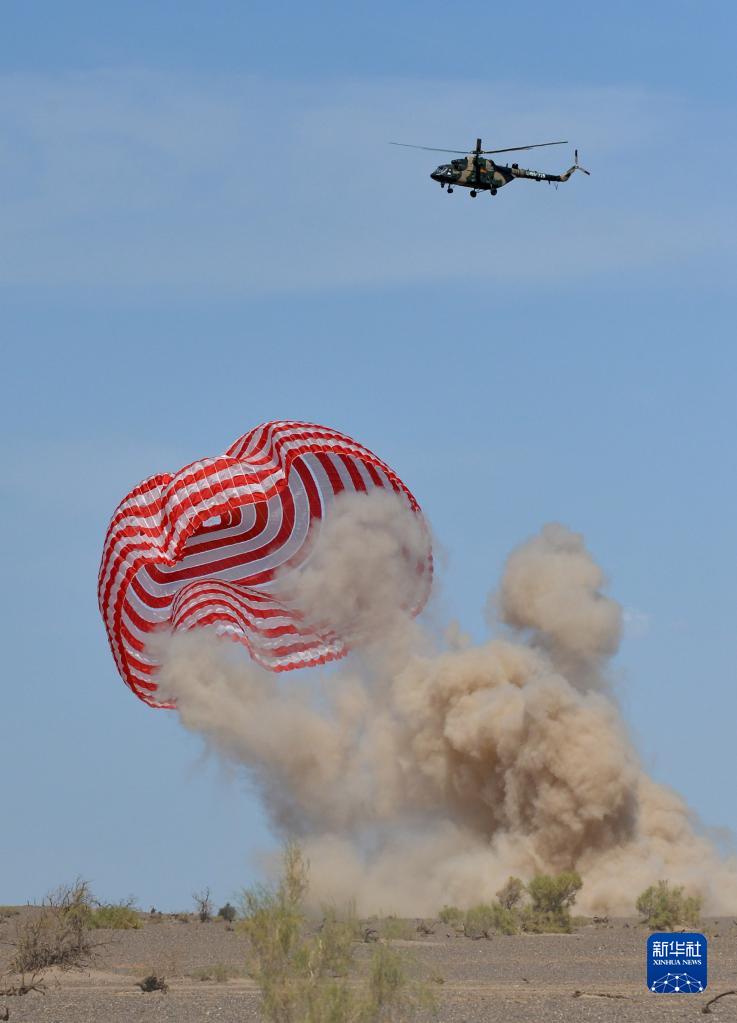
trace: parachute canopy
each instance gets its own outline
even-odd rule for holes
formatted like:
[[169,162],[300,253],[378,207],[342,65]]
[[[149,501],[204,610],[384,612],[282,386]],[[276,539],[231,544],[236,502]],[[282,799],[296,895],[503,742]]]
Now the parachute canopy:
[[120,676],[139,698],[151,706],[172,706],[156,699],[156,661],[146,644],[152,633],[160,629],[185,630],[208,626],[244,644],[255,661],[271,671],[282,671],[324,663],[346,655],[351,631],[341,622],[341,635],[327,623],[317,627],[302,608],[289,601],[284,580],[308,564],[315,537],[341,494],[371,494],[379,489],[396,495],[422,526],[422,557],[413,564],[407,612],[418,614],[428,597],[432,568],[430,544],[417,501],[395,473],[373,453],[345,435],[325,427],[301,422],[276,421],[262,424],[238,439],[223,455],[191,463],[177,473],[152,476],[140,484],[119,504],[107,531],[99,574],[98,601]]

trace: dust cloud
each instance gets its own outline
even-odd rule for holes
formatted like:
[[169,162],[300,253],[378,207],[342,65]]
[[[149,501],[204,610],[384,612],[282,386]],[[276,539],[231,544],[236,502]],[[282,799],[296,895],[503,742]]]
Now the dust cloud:
[[355,899],[360,913],[434,914],[444,903],[466,906],[492,897],[508,876],[577,868],[585,882],[577,903],[583,912],[633,913],[635,896],[662,877],[701,895],[706,913],[737,910],[737,862],[721,858],[678,795],[645,775],[607,680],[607,665],[619,646],[622,617],[620,606],[604,593],[605,579],[578,534],[553,523],[512,552],[487,611],[502,637],[474,647],[455,627],[445,642],[410,616],[406,575],[427,544],[420,520],[384,492],[339,498],[300,576],[287,595],[318,625],[349,636],[354,652],[336,669],[274,675],[249,662],[240,648],[203,631],[157,638],[161,691],[175,701],[183,727],[200,734],[212,749],[246,769],[279,833],[300,838],[310,860],[315,899]]

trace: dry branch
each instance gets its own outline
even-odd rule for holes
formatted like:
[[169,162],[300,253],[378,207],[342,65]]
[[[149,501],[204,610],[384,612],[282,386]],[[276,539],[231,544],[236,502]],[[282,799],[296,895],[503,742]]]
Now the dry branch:
[[602,992],[583,992],[579,990],[576,990],[573,995],[574,998],[583,997],[597,997],[613,999],[625,999],[628,997],[621,994],[617,994]]
[[703,1006],[702,1013],[711,1015],[712,1011],[709,1007],[722,998],[729,995],[737,995],[737,990],[732,989],[721,993],[713,998]]
[[8,997],[24,996],[32,991],[45,994],[45,986],[43,980],[43,971],[34,971],[28,981],[23,973],[18,984],[11,984],[4,988],[0,988],[0,996],[7,998]]

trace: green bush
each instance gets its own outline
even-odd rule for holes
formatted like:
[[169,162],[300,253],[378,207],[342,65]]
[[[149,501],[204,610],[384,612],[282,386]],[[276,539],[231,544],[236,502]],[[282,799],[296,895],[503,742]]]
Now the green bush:
[[338,977],[342,977],[348,974],[353,958],[353,941],[360,939],[361,929],[352,904],[343,914],[334,906],[323,907],[323,917],[316,936],[316,942],[319,947],[319,957],[325,973]]
[[532,909],[539,912],[559,912],[568,908],[575,903],[576,895],[582,886],[582,881],[579,874],[574,871],[553,875],[538,874],[526,886],[532,901]]
[[513,934],[517,932],[518,928],[516,916],[514,912],[498,903],[494,904],[486,904],[482,903],[468,910],[464,918],[464,934],[469,937],[476,938],[484,936],[488,937],[494,933]]
[[236,909],[228,902],[218,910],[217,916],[225,920],[226,922],[231,923],[235,920],[237,913]]
[[14,951],[9,964],[12,972],[37,974],[50,967],[56,966],[63,970],[87,967],[94,957],[94,947],[90,938],[90,922],[93,911],[89,883],[78,878],[73,884],[62,886],[47,896],[39,910],[19,925],[13,943]]
[[499,903],[504,909],[512,911],[518,906],[525,892],[525,886],[521,879],[514,876],[510,876],[505,884],[496,894]]
[[112,904],[101,904],[91,912],[89,919],[89,927],[98,928],[121,930],[128,929],[139,929],[142,925],[139,913],[135,910],[130,902]]
[[636,905],[637,910],[644,918],[643,922],[653,931],[664,931],[687,925],[696,925],[699,921],[702,901],[696,896],[685,896],[683,887],[675,887],[671,888],[667,880],[660,880],[656,886],[649,887],[638,897]]
[[370,1003],[376,1007],[378,1016],[384,1007],[388,1008],[399,1001],[402,991],[406,984],[406,977],[402,959],[396,950],[386,945],[379,945],[372,959],[369,981]]
[[347,978],[353,959],[353,943],[357,928],[352,911],[342,917],[335,909],[325,910],[318,931],[311,930],[304,905],[308,884],[308,866],[298,845],[290,844],[285,849],[282,877],[275,887],[258,886],[243,893],[243,921],[241,925],[249,939],[252,970],[261,992],[263,1018],[271,1023],[389,1023],[395,1019],[407,1020],[419,1006],[427,1002],[424,990],[408,982],[400,954],[388,945],[378,944],[370,962],[368,979]]
[[522,911],[521,920],[523,930],[535,933],[555,932],[562,933],[570,933],[572,926],[570,908],[575,902],[577,894],[583,883],[579,874],[574,871],[568,871],[555,875],[538,874],[525,886],[532,903]]
[[496,916],[495,925],[495,929],[499,932],[506,935],[511,935],[517,933],[519,929],[519,922],[518,913],[514,910],[500,905],[494,907]]
[[527,933],[572,933],[573,925],[569,912],[563,911],[558,913],[534,911],[531,906],[525,906],[519,915],[521,929]]
[[375,923],[375,927],[378,931],[380,936],[388,941],[397,940],[415,940],[417,935],[416,927],[413,923],[405,919],[401,919],[393,914],[383,918],[379,918]]
[[463,929],[465,915],[463,911],[457,907],[445,905],[439,912],[439,918],[441,922],[458,930]]
[[[577,893],[583,885],[578,872],[572,871],[554,875],[541,874],[534,876],[526,886],[519,877],[510,876],[496,895],[496,901],[489,903],[481,903],[464,911],[454,906],[444,906],[439,915],[440,920],[473,938],[488,937],[495,933],[510,935],[522,930],[530,932],[570,932],[573,928],[569,909],[575,902]],[[522,900],[526,895],[527,903],[522,906]]]

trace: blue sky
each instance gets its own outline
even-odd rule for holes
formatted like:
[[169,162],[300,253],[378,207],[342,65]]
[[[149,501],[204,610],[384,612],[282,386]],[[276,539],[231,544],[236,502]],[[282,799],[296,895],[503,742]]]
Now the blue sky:
[[[172,716],[140,705],[117,678],[95,602],[97,565],[108,518],[124,493],[143,476],[218,452],[265,418],[303,418],[334,425],[373,448],[405,477],[426,510],[443,547],[441,602],[481,639],[483,604],[511,547],[554,518],[585,534],[629,620],[614,680],[646,767],[687,796],[707,826],[736,828],[734,722],[737,715],[737,485],[735,477],[737,350],[734,339],[735,215],[735,8],[729,3],[692,3],[527,5],[470,12],[439,3],[357,4],[130,3],[11,3],[3,4],[0,58],[0,305],[2,312],[3,523],[5,532],[3,749],[6,774],[0,904],[38,897],[58,882],[82,873],[104,899],[136,895],[144,906],[186,907],[192,890],[208,883],[222,902],[253,877],[273,837],[246,782],[208,758]],[[519,155],[525,166],[556,171],[568,167],[574,143],[592,173],[557,190],[519,181],[492,198],[444,195],[427,177],[441,155],[386,146],[390,139],[461,148],[479,136],[500,146],[568,137],[571,146]]]

